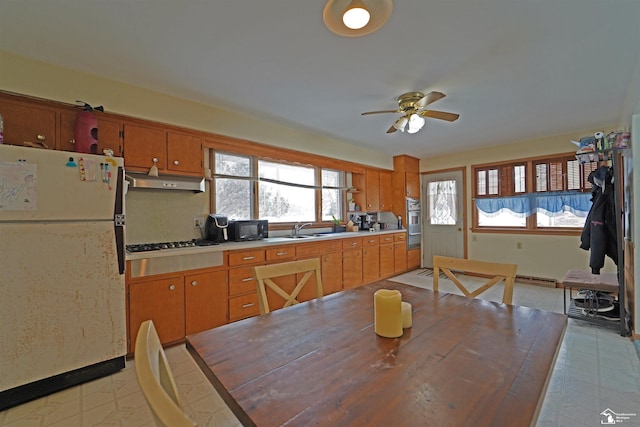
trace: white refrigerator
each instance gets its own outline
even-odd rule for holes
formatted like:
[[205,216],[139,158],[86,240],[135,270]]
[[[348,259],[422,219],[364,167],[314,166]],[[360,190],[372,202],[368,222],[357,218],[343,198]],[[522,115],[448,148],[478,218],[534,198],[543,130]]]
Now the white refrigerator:
[[123,369],[126,350],[124,228],[123,159],[94,155],[6,145],[0,145],[0,410]]

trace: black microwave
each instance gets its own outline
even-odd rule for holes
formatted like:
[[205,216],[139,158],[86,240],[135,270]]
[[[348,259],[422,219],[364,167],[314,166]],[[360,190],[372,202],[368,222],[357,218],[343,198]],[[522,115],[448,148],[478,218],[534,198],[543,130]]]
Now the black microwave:
[[244,241],[261,240],[268,237],[268,220],[230,220],[228,223],[228,233],[230,241]]

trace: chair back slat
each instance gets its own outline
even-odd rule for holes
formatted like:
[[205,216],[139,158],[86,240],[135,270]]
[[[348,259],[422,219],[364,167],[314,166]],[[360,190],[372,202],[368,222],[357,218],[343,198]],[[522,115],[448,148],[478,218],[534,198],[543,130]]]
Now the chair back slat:
[[[288,307],[299,303],[298,296],[311,277],[315,277],[315,290],[316,298],[323,297],[323,291],[321,275],[321,270],[319,258],[311,258],[313,259],[302,260],[254,267],[254,275],[256,280],[260,312],[262,314],[269,313],[271,310],[267,296],[267,287],[284,300],[284,304],[280,308]],[[286,291],[275,279],[296,275],[304,273],[296,285],[291,291]]]
[[[440,270],[462,291],[465,296],[474,298],[487,290],[496,284],[504,280],[505,283],[502,302],[511,305],[513,297],[513,290],[517,268],[516,264],[497,263],[465,259],[440,256],[433,256],[433,287],[434,291],[438,291]],[[466,286],[456,277],[454,271],[465,273],[473,273],[489,277],[488,281],[473,291],[468,290]]]

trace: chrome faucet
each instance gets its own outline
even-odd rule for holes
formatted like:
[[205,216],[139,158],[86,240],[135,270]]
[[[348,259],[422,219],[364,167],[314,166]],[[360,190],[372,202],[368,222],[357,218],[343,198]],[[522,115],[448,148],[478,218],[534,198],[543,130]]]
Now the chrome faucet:
[[299,237],[300,235],[300,230],[305,227],[313,224],[309,222],[310,223],[305,223],[303,224],[297,223],[294,225],[293,236],[295,237]]

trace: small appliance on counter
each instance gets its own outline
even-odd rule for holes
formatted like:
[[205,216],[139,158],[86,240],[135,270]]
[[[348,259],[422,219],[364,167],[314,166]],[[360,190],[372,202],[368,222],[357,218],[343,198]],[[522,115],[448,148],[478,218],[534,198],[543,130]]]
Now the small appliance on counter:
[[204,239],[218,243],[222,243],[229,240],[228,227],[229,223],[227,218],[225,215],[217,214],[211,214],[206,218],[205,226]]
[[234,241],[249,241],[260,240],[268,238],[268,220],[231,220],[229,223],[229,240]]

